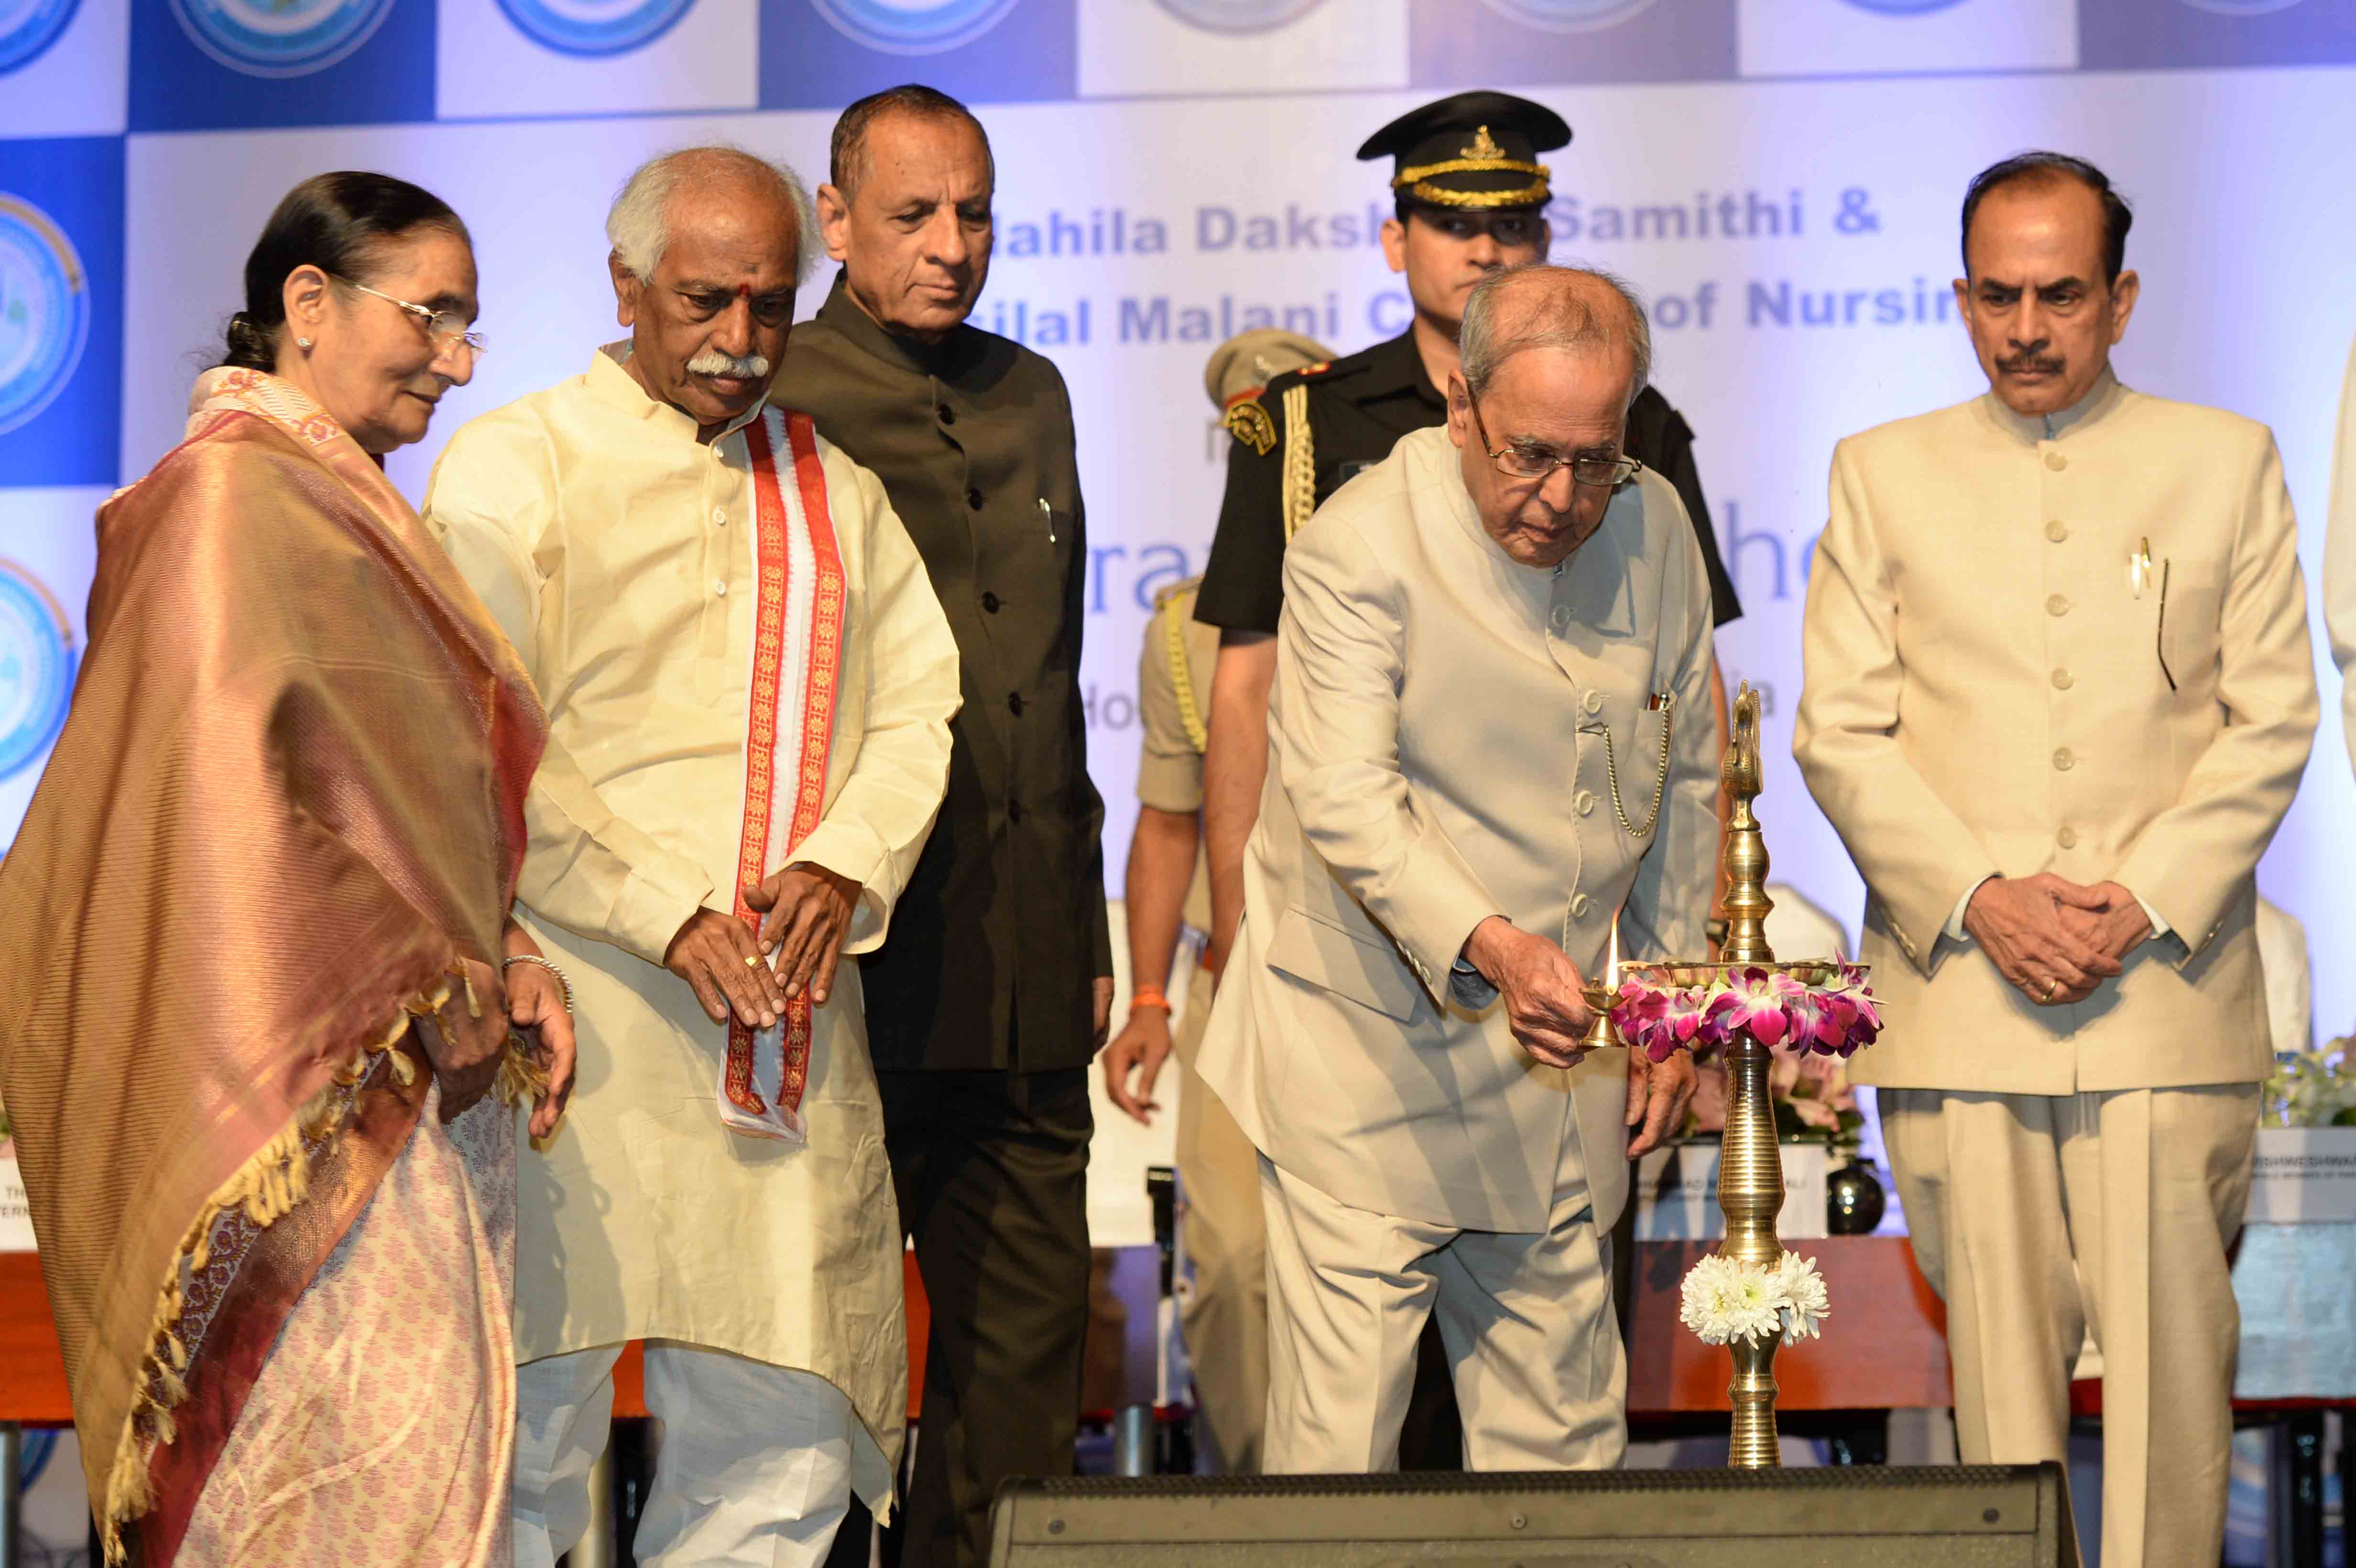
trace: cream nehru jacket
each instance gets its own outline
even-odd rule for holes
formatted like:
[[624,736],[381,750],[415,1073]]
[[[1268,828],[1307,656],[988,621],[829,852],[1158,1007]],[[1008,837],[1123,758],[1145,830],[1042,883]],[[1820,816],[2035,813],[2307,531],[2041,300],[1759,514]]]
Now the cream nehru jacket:
[[[2080,405],[2047,419],[2016,416],[1991,394],[1842,441],[1832,462],[1830,518],[1815,555],[1804,629],[1804,679],[1794,749],[1808,785],[1859,867],[1869,890],[1862,951],[1885,1004],[1886,1034],[1852,1066],[1858,1081],[1892,1086],[2041,1093],[2259,1081],[2271,1065],[2253,870],[2291,802],[2319,715],[2294,519],[2271,432],[2237,415],[2136,394],[2106,376]],[[1942,936],[1961,899],[1985,877],[2051,871],[2082,883],[2117,880],[2158,913],[2169,933],[2143,945],[2083,1003],[2040,1008],[2015,991],[1976,944]]]
[[1503,1006],[1484,984],[1451,982],[1451,966],[1472,930],[1493,913],[1560,944],[1585,976],[1602,969],[1616,910],[1630,958],[1700,952],[1715,851],[1710,593],[1700,554],[1676,491],[1649,472],[1614,495],[1597,532],[1558,572],[1517,565],[1480,525],[1445,427],[1414,432],[1328,501],[1289,547],[1270,716],[1270,770],[1245,866],[1245,915],[1197,1064],[1248,1137],[1274,1164],[1347,1205],[1387,1215],[1466,1228],[1530,1232],[1546,1225],[1566,1136],[1578,1138],[1597,1226],[1608,1231],[1625,1200],[1625,1053],[1601,1051],[1569,1072],[1540,1066],[1512,1039]]

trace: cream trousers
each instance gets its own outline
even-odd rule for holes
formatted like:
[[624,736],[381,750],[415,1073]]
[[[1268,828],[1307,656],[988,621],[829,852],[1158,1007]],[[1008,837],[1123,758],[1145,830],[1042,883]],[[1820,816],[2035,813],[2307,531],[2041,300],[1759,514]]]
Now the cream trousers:
[[2222,1552],[2232,1430],[2231,1392],[2240,1323],[2225,1254],[2246,1204],[2258,1111],[2257,1084],[2047,1095],[1885,1088],[1878,1103],[1919,1266],[1946,1301],[1960,1456],[1965,1463],[2027,1463],[2066,1459],[2069,1373],[2086,1338],[2098,1342],[2104,1367],[2103,1568],[2214,1568]]
[[1269,1363],[1267,1244],[1259,1188],[1258,1156],[1225,1105],[1191,1066],[1213,1001],[1207,967],[1197,965],[1173,1066],[1179,1081],[1175,1158],[1183,1199],[1181,1238],[1193,1272],[1180,1298],[1182,1328],[1204,1412],[1228,1474],[1256,1474],[1261,1467]]
[[1269,1383],[1264,1461],[1269,1473],[1364,1473],[1397,1470],[1401,1426],[1414,1381],[1418,1341],[1428,1316],[1436,1316],[1462,1413],[1468,1470],[1612,1468],[1625,1451],[1626,1364],[1612,1303],[1609,1237],[1595,1231],[1575,1138],[1567,1136],[1547,1231],[1530,1233],[1466,1231],[1354,1209],[1260,1158],[1258,1165],[1269,1254]]

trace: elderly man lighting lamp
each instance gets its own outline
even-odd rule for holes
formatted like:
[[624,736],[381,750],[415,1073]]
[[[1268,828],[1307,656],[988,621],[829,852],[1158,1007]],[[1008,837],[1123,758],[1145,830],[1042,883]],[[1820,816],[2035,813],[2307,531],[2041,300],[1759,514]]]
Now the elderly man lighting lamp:
[[1199,1062],[1258,1153],[1270,1263],[1270,1373],[1265,1464],[1277,1472],[1393,1469],[1421,1322],[1437,1315],[1464,1418],[1466,1463],[1476,1468],[1608,1467],[1624,1450],[1625,1362],[1612,1310],[1607,1235],[1625,1200],[1629,1124],[1647,1148],[1683,1115],[1691,1065],[1584,1050],[1583,976],[1602,972],[1615,915],[1631,955],[1660,958],[1701,948],[1718,835],[1710,704],[1711,603],[1704,560],[1675,490],[1624,454],[1625,418],[1650,361],[1642,308],[1615,283],[1595,272],[1533,266],[1488,278],[1470,294],[1446,426],[1416,432],[1321,508],[1287,552],[1267,784],[1247,858],[1244,917]]

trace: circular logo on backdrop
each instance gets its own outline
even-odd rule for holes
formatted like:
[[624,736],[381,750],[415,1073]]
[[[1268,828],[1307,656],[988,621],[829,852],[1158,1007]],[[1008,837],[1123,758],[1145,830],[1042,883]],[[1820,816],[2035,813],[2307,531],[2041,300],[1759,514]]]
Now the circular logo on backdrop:
[[1490,9],[1509,20],[1538,29],[1558,32],[1584,31],[1616,25],[1646,9],[1654,0],[1483,0]]
[[1199,28],[1217,33],[1248,35],[1269,31],[1294,21],[1317,8],[1323,0],[1156,0],[1163,10]]
[[0,434],[24,424],[48,405],[62,389],[79,363],[90,324],[90,293],[80,260],[66,235],[44,211],[16,198],[0,193]]
[[394,0],[171,0],[173,12],[197,46],[220,64],[245,74],[271,78],[294,77],[318,71],[346,58],[368,40],[388,15]]
[[669,29],[691,8],[695,0],[498,0],[499,7],[519,30],[541,45],[563,54],[594,58],[624,53],[648,44]]
[[54,43],[76,12],[78,0],[0,0],[0,75],[29,62]]
[[843,34],[864,46],[882,52],[914,55],[937,53],[960,47],[990,30],[1012,9],[1018,0],[809,0],[820,16]]
[[0,557],[0,780],[19,772],[48,748],[64,723],[73,685],[76,660],[70,624],[55,598],[27,571]]
[[1962,0],[1848,0],[1848,4],[1858,8],[1886,15],[1898,16],[1925,15],[1952,7]]

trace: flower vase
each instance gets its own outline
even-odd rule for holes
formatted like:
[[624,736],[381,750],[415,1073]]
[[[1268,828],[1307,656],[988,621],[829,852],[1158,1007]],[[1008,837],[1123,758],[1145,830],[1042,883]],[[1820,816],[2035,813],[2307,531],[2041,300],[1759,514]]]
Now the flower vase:
[[1886,1193],[1873,1169],[1858,1158],[1831,1174],[1827,1185],[1827,1234],[1837,1236],[1872,1234],[1886,1210]]

